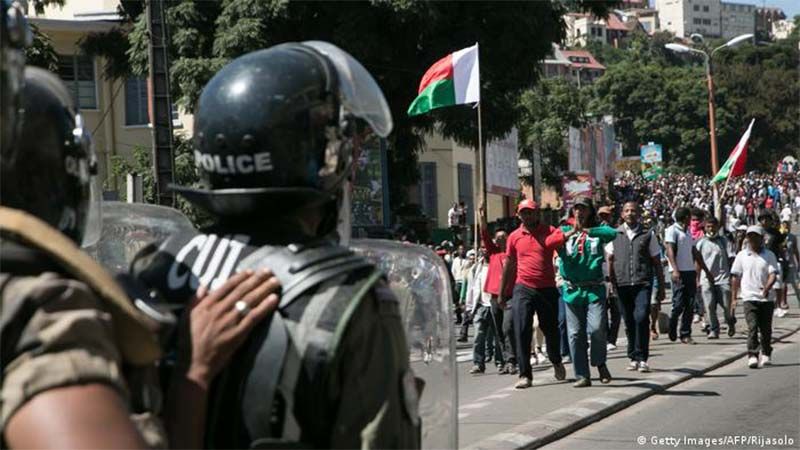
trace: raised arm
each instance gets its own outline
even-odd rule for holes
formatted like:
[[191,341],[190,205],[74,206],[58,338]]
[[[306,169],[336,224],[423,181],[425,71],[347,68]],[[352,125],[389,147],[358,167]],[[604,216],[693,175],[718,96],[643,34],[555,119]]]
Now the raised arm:
[[487,220],[485,214],[485,204],[483,199],[479,204],[479,213],[480,233],[483,244],[486,249],[488,255],[492,255],[501,252],[500,248],[494,243],[489,234]]

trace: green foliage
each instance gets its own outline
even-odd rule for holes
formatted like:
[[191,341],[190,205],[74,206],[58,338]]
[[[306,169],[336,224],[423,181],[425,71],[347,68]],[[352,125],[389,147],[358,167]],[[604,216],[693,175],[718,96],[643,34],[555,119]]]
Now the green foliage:
[[[519,118],[517,104],[520,93],[536,82],[535,65],[550,50],[550,43],[560,41],[565,33],[561,17],[568,7],[604,15],[617,0],[569,0],[566,4],[559,0],[528,2],[458,2],[391,0],[313,2],[278,0],[225,0],[218,2],[200,2],[183,0],[170,3],[166,16],[172,32],[171,71],[173,97],[184,110],[193,110],[204,85],[221,66],[239,55],[286,41],[325,40],[341,46],[362,62],[378,81],[389,102],[395,122],[395,130],[390,138],[390,203],[398,207],[404,203],[406,187],[417,179],[416,154],[424,144],[423,136],[437,124],[445,136],[455,138],[459,143],[475,146],[477,134],[474,111],[467,107],[446,108],[421,117],[408,118],[405,110],[416,95],[416,87],[425,70],[438,59],[456,50],[480,42],[481,70],[485,124],[484,137],[488,140],[504,135]],[[134,73],[145,73],[147,60],[147,36],[144,15],[136,2],[123,2],[122,8],[136,22],[129,35],[130,47],[127,53]]]
[[56,71],[58,68],[58,58],[50,38],[46,34],[42,33],[36,25],[30,24],[33,37],[32,45],[25,49],[26,64],[43,68],[50,71]]
[[127,77],[131,72],[131,66],[127,56],[127,52],[130,47],[128,39],[128,33],[120,28],[114,28],[108,32],[98,33],[95,32],[87,34],[79,43],[82,52],[90,56],[97,57],[103,57],[106,63],[103,69],[103,74],[104,78],[111,80],[121,79]]
[[[129,173],[137,174],[142,177],[143,193],[143,201],[147,203],[157,203],[155,192],[155,182],[152,167],[152,155],[149,149],[140,146],[134,148],[131,160],[116,155],[112,160],[110,172],[113,176],[123,179]],[[195,184],[198,180],[192,154],[191,141],[176,137],[174,174],[176,185],[189,186]],[[211,223],[210,218],[206,213],[190,204],[183,197],[177,196],[177,208],[185,214],[196,226],[201,228]],[[126,200],[124,191],[119,193],[122,201]]]
[[542,159],[542,174],[545,182],[551,184],[555,183],[562,170],[567,168],[567,137],[569,126],[580,127],[587,123],[587,109],[592,90],[588,87],[579,90],[576,85],[565,80],[555,78],[541,80],[535,87],[527,90],[521,95],[518,107],[521,114],[518,124],[520,135],[521,156],[532,161],[534,149],[538,148]]

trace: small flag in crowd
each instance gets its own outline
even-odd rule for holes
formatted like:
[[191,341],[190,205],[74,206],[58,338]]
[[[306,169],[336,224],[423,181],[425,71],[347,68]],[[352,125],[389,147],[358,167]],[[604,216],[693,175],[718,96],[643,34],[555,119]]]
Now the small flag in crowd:
[[417,96],[408,109],[408,114],[412,116],[426,113],[435,108],[461,104],[480,102],[480,88],[478,50],[477,44],[448,55],[438,61],[426,71],[420,83]]
[[744,174],[747,157],[747,148],[752,129],[755,119],[752,119],[748,128],[734,149],[725,163],[720,170],[711,181],[712,184],[717,182],[724,181],[730,177],[736,177]]

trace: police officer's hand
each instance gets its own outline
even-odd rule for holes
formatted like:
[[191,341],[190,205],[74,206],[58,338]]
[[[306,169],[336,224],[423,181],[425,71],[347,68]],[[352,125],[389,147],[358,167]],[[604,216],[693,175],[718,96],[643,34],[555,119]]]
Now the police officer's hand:
[[190,356],[182,359],[188,364],[186,377],[207,388],[213,379],[225,366],[252,329],[256,325],[276,309],[279,299],[277,294],[280,288],[280,283],[270,271],[244,271],[233,276],[220,287],[209,293],[205,286],[201,286],[196,293],[196,298],[190,308],[184,336],[188,330],[188,341],[183,345],[190,344],[191,348],[183,350],[190,352]]

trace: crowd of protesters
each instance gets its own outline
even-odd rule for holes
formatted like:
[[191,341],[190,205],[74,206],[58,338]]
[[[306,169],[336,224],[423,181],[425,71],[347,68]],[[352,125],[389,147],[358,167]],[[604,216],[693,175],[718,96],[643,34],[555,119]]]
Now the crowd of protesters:
[[460,342],[467,342],[470,325],[474,328],[472,374],[484,373],[493,362],[499,375],[517,375],[516,389],[532,386],[532,365],[550,363],[556,380],[566,379],[565,363],[572,363],[575,387],[591,386],[593,366],[601,383],[610,383],[612,376],[606,364],[607,351],[615,349],[620,323],[624,323],[630,371],[650,372],[649,342],[659,338],[658,315],[669,287],[672,299],[667,334],[670,340],[693,346],[692,325],[697,323],[707,339],[718,339],[724,330],[730,338],[736,335],[735,305],[742,303],[747,329],[750,368],[770,365],[772,315],[782,317],[789,308],[789,297],[799,300],[796,279],[800,256],[792,228],[800,219],[800,184],[790,176],[751,174],[731,181],[724,189],[720,184],[722,221],[714,217],[714,201],[708,178],[691,175],[670,175],[651,181],[628,175],[617,180],[606,204],[597,208],[589,197],[573,200],[557,227],[541,222],[537,204],[529,198],[520,202],[516,210],[519,226],[514,229],[491,228],[482,220],[478,250],[445,244],[436,248],[452,271]]

